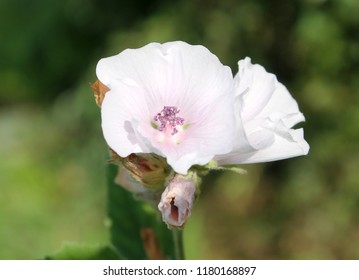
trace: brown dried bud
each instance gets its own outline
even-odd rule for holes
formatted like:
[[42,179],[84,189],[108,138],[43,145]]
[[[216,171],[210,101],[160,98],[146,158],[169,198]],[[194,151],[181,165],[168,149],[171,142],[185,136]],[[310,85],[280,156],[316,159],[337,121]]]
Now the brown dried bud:
[[133,193],[135,198],[146,201],[155,207],[159,200],[161,195],[161,190],[156,189],[152,189],[146,188],[140,183],[135,180],[129,170],[125,168],[124,168],[121,163],[118,170],[118,173],[115,179],[115,183],[121,186],[132,193]]
[[131,154],[127,157],[123,158],[118,155],[111,149],[110,150],[112,158],[110,162],[116,163],[124,166],[128,171],[131,176],[134,180],[142,185],[146,188],[155,189],[160,189],[164,188],[165,181],[171,170],[166,161],[163,157],[153,154]]
[[109,88],[98,80],[96,82],[91,85],[92,91],[93,89],[95,99],[98,106],[101,108],[102,103],[106,93],[110,90]]

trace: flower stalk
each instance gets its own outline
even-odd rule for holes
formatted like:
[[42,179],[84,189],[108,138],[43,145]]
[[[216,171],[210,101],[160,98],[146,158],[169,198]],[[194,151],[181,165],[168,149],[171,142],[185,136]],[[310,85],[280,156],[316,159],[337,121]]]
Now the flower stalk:
[[174,243],[175,255],[175,259],[178,260],[183,260],[185,259],[183,239],[183,230],[179,229],[173,229],[172,232]]

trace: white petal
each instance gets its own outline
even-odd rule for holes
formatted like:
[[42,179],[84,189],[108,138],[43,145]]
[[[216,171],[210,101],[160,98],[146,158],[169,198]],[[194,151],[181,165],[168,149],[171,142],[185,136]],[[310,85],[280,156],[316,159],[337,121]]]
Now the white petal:
[[241,94],[242,101],[244,104],[242,105],[243,110],[241,115],[244,123],[248,120],[252,119],[258,115],[268,103],[272,96],[272,94],[275,88],[276,77],[272,74],[267,73],[263,67],[259,65],[252,65],[248,56],[246,59],[239,61],[239,71],[235,78],[238,85],[237,90],[237,95]]
[[274,144],[275,140],[275,137],[273,132],[269,130],[265,129],[259,129],[257,128],[256,130],[251,132],[252,133],[247,133],[247,138],[251,146],[256,150],[261,150],[266,148]]
[[[137,115],[141,103],[134,100],[132,95],[127,93],[135,90],[133,88],[129,89],[124,83],[121,88],[118,83],[116,89],[107,92],[104,99],[101,107],[102,127],[104,137],[107,143],[116,153],[122,157],[125,157],[132,153],[149,152],[146,146],[142,145],[138,139],[132,123],[133,114],[137,112]],[[137,102],[138,106],[133,107]]]
[[302,129],[290,129],[295,125],[300,122],[304,121],[304,116],[299,110],[297,103],[284,86],[276,80],[275,76],[266,72],[262,66],[251,64],[249,58],[239,62],[239,72],[236,76],[236,90],[238,114],[241,116],[237,118],[237,143],[234,149],[226,155],[222,156],[216,158],[220,164],[233,164],[262,162],[278,160],[307,154],[309,150],[309,145],[304,139]]
[[308,154],[309,148],[308,143],[304,140],[303,135],[303,129],[298,129],[296,130],[290,130],[289,133],[290,138],[286,138],[276,135],[275,134],[275,139],[274,144],[262,150],[257,151],[253,153],[245,155],[244,156],[241,163],[253,163],[274,161],[294,157]]
[[98,63],[96,71],[99,80],[111,89],[114,81],[119,80],[136,85],[144,89],[145,98],[156,107],[152,109],[157,112],[163,108],[163,104],[175,103],[192,110],[197,110],[197,106],[209,102],[214,98],[224,95],[222,81],[225,85],[232,84],[232,74],[230,68],[222,65],[216,56],[211,53],[204,46],[192,46],[183,42],[171,42],[163,44],[152,43],[138,49],[128,49],[115,56],[102,59]]
[[[282,114],[282,116],[286,116],[293,115],[297,117],[293,118],[291,123],[288,123],[289,127],[291,127],[299,122],[304,121],[304,117],[299,110],[298,105],[295,99],[293,98],[284,85],[277,81],[275,83],[275,90],[273,91],[270,99],[264,108],[260,112],[255,118],[263,118],[271,116],[275,114]],[[296,119],[298,116],[301,119]]]
[[208,156],[204,156],[195,152],[194,153],[188,154],[178,159],[173,159],[175,158],[169,157],[167,158],[168,164],[173,168],[176,173],[183,174],[187,174],[188,169],[193,165],[204,165],[211,161],[213,157],[212,155]]
[[308,154],[309,148],[308,143],[304,140],[303,135],[303,129],[298,129],[296,130],[290,130],[289,135],[291,139],[284,138],[277,135],[275,137],[274,144],[264,149],[250,152],[249,153],[243,152],[239,152],[230,154],[218,163],[225,164],[245,164],[252,163],[267,162],[279,160]]

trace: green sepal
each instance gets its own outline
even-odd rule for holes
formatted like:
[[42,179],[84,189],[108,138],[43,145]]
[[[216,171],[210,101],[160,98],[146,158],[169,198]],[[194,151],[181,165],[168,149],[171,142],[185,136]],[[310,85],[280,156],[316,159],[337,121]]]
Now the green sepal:
[[207,164],[202,166],[198,165],[193,166],[191,169],[192,171],[197,173],[197,175],[202,177],[208,175],[209,172],[213,170],[222,171],[231,171],[242,175],[247,174],[247,171],[246,170],[241,168],[236,165],[231,165],[219,166],[216,161],[212,160]]

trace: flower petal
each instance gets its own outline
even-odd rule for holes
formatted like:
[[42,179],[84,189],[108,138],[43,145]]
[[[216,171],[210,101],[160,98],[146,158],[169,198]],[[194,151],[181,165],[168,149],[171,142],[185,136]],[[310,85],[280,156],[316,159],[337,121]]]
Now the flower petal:
[[[138,140],[132,122],[132,116],[136,111],[138,113],[141,106],[141,101],[136,98],[136,94],[132,95],[130,93],[139,90],[124,84],[117,83],[116,88],[107,92],[101,107],[102,127],[104,137],[107,143],[116,153],[122,157],[125,157],[132,153],[149,152],[149,149]],[[134,103],[138,105],[134,107],[130,105]]]
[[275,76],[266,72],[262,66],[258,65],[252,65],[249,58],[239,61],[239,71],[235,78],[236,84],[237,107],[240,115],[237,119],[237,143],[232,151],[226,155],[215,157],[219,164],[233,164],[262,162],[278,160],[307,154],[309,150],[309,145],[304,139],[302,129],[290,129],[295,125],[300,122],[304,121],[304,116],[299,110],[297,103],[284,86],[278,82]]
[[259,65],[252,65],[250,58],[246,57],[245,59],[238,62],[239,67],[239,71],[235,78],[238,86],[237,87],[236,94],[241,96],[243,104],[243,110],[241,116],[244,122],[248,120],[252,119],[258,115],[258,113],[262,111],[272,97],[272,94],[275,88],[276,77],[272,74],[267,73],[263,67]]
[[288,133],[287,138],[282,137],[278,135],[273,135],[275,136],[274,143],[270,146],[264,149],[248,152],[244,151],[242,152],[238,151],[231,153],[226,156],[222,156],[218,161],[221,165],[232,164],[247,164],[252,163],[267,162],[290,158],[307,154],[309,150],[309,146],[307,142],[303,139],[303,129],[298,129],[296,130],[290,130]]

